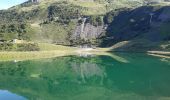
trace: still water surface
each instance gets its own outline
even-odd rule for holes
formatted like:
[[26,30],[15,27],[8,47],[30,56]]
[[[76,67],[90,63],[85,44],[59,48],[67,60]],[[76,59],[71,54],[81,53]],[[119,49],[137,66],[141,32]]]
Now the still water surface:
[[118,53],[111,56],[88,56],[84,57],[76,56],[70,56],[47,59],[35,60],[13,62],[15,61],[7,62],[0,62],[0,100],[170,100],[170,59],[160,58],[149,56],[145,54],[140,54]]

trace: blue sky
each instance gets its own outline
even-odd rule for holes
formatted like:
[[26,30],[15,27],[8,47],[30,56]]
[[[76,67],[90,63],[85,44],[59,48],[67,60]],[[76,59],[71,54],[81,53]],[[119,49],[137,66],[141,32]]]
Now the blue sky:
[[26,1],[29,1],[27,0],[0,0],[0,11],[2,9],[6,9],[15,5],[22,3]]

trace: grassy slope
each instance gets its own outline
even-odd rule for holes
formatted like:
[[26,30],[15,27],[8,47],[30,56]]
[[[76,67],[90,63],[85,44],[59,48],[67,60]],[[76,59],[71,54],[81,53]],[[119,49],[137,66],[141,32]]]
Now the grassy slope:
[[[39,43],[39,46],[41,51],[37,52],[0,52],[1,58],[0,56],[0,60],[18,60],[31,59],[46,58],[50,57],[63,56],[69,54],[71,54],[78,49],[74,48],[72,48],[64,46],[50,44],[44,43]],[[44,38],[41,38],[41,35],[50,35],[46,37],[54,37],[52,33],[59,34],[59,36],[57,37],[61,38],[61,37],[65,38],[65,35],[62,33],[66,33],[64,27],[60,25],[57,26],[57,28],[50,29],[50,26],[51,28],[51,25],[41,26],[39,26],[39,23],[42,22],[38,19],[34,18],[34,21],[31,21],[31,26],[33,30],[32,29],[33,33],[32,36],[33,40],[34,40],[38,39],[33,37],[38,37],[41,41],[41,39],[44,40]],[[80,6],[86,8],[83,12],[84,15],[96,15],[105,14],[107,11],[106,7],[107,3],[88,2],[82,2],[78,1],[70,0],[69,3],[75,5]],[[33,5],[25,7],[21,7],[20,5],[12,8],[10,10],[14,9],[20,13],[25,12],[32,12],[32,10],[38,9],[42,11],[41,14],[42,12],[41,16],[43,16],[46,14],[43,14],[45,10],[46,9],[52,4],[56,2],[60,1],[62,0],[43,0],[40,4],[36,5]],[[106,51],[109,49],[98,49],[98,51]],[[42,32],[49,33],[47,34],[43,34]],[[44,30],[40,29],[44,27]],[[49,32],[48,30],[49,28],[50,30]],[[61,33],[56,33],[59,32]],[[37,36],[34,35],[36,35],[37,33]],[[39,17],[38,15],[37,17]],[[35,31],[35,34],[34,33]],[[63,35],[60,35],[61,34]]]
[[71,55],[79,55],[83,54],[98,55],[98,56],[102,55],[109,56],[116,60],[124,63],[128,63],[129,62],[125,59],[115,55],[113,53],[109,53],[113,50],[110,48],[98,48],[90,50],[77,48],[75,47],[71,47],[59,45],[50,44],[46,43],[39,43],[40,51],[24,52],[10,52],[12,51],[8,52],[4,51],[5,52],[0,52],[0,61],[13,61],[11,60],[16,61],[26,60],[37,59],[48,58],[64,56]]
[[3,51],[5,52],[0,52],[0,61],[15,60],[24,60],[33,59],[48,58],[62,56],[71,55],[75,53],[74,51],[78,49],[77,48],[64,46],[51,44],[45,43],[39,43],[40,51],[24,52],[9,52]]
[[[26,52],[0,52],[0,61],[14,61],[27,60],[36,59],[49,58],[62,56],[73,55],[87,54],[100,55],[98,56],[103,55],[112,57],[114,59],[124,63],[128,63],[129,62],[125,59],[115,55],[112,53],[111,52],[117,51],[116,48],[118,48],[129,43],[128,41],[124,41],[124,42],[119,43],[113,46],[114,47],[106,48],[98,48],[90,50],[75,48],[77,47],[71,47],[59,45],[50,44],[46,43],[39,43],[40,51]],[[169,56],[170,52],[154,51],[149,51],[148,53],[151,55],[166,58],[170,58]]]
[[66,51],[64,50],[71,51],[75,50],[78,48],[65,46],[52,44],[44,43],[39,43],[40,50],[43,51],[48,51],[57,50]]
[[[170,42],[169,44],[168,38],[170,35],[170,28],[169,30],[170,25],[169,21],[163,22],[164,21],[153,22],[151,25],[151,29],[147,30],[149,31],[143,31],[139,29],[147,25],[142,25],[141,23],[137,23],[134,25],[138,25],[141,24],[141,26],[136,30],[131,30],[133,27],[130,26],[131,24],[129,20],[131,19],[135,19],[136,22],[142,20],[140,19],[145,18],[145,16],[140,14],[144,13],[138,9],[133,12],[134,13],[129,14],[130,16],[123,17],[122,20],[116,21],[119,22],[115,24],[109,29],[114,30],[115,27],[115,35],[116,34],[122,33],[122,38],[124,34],[125,35],[123,41],[113,45],[111,48],[114,51],[119,51],[144,52],[153,50],[156,51],[165,51],[169,52],[170,50]],[[160,3],[162,4],[157,4],[146,6],[147,7],[153,7],[153,10],[159,10],[156,12],[161,11],[163,7],[164,11],[165,12],[161,12],[162,15],[168,13],[166,16],[170,13],[169,10],[164,9],[165,8],[170,6],[169,3]],[[129,39],[127,39],[128,35],[132,35],[134,33],[132,32],[140,33],[136,35],[136,37]],[[159,37],[160,40],[155,40]],[[155,16],[159,16],[158,12],[157,15]],[[121,18],[122,16],[118,17]],[[121,21],[124,20],[125,18],[125,21]],[[147,17],[149,15],[148,13]],[[120,29],[120,28],[122,29],[121,31]],[[125,30],[123,31],[122,31],[123,29]],[[141,8],[143,7],[138,7]],[[117,31],[118,28],[118,33]],[[110,33],[112,33],[114,34],[113,32]],[[146,12],[145,10],[144,12]],[[150,18],[149,16],[148,18]],[[167,39],[165,39],[166,37]],[[148,11],[149,13],[149,10]]]
[[31,52],[0,52],[0,57],[1,55],[0,60],[1,61],[5,61],[18,60],[16,61],[20,60],[18,61],[23,60],[36,59],[45,58],[49,58],[53,57],[64,56],[68,54],[64,51],[59,50],[61,51],[59,51],[57,50],[55,51],[45,51]]
[[[84,12],[84,15],[95,15],[104,14],[106,11],[106,7],[105,9],[106,4],[105,2],[101,4],[102,3],[94,2],[89,2],[85,1],[87,2],[82,2],[78,0],[67,0],[67,3],[70,4],[76,5],[79,6],[86,8],[83,12]],[[21,7],[21,5],[16,6],[12,8],[10,8],[11,10],[14,9],[18,10],[19,12],[26,11],[31,11],[38,8],[39,9],[46,9],[52,4],[63,1],[64,0],[47,0],[49,1],[45,0],[43,0],[37,5],[32,5],[24,7]]]
[[12,8],[10,9],[16,9],[21,12],[22,11],[30,11],[38,8],[43,9],[45,9],[49,7],[50,5],[55,3],[58,2],[66,1],[67,3],[75,5],[86,8],[83,12],[84,12],[84,15],[96,15],[105,14],[105,13],[110,11],[111,10],[120,8],[124,7],[128,7],[129,8],[134,7],[141,6],[142,2],[142,0],[141,0],[138,2],[134,2],[126,0],[109,0],[113,2],[108,3],[108,2],[103,0],[102,2],[96,2],[98,1],[93,2],[78,0],[41,0],[41,1],[38,5],[34,5],[23,7],[22,7],[19,5]]
[[[39,24],[41,23],[45,20],[47,20],[48,12],[48,8],[49,6],[54,4],[59,5],[56,3],[58,3],[64,0],[40,0],[42,1],[38,4],[29,4],[24,5],[24,4],[13,7],[8,10],[13,10],[17,12],[19,15],[24,16],[26,16],[21,18],[29,18],[29,19],[25,21],[30,25],[29,31],[26,34],[30,35],[28,36],[30,39],[30,40],[34,41],[38,40],[36,41],[51,43],[55,43],[67,45],[69,44],[67,40],[68,40],[68,34],[70,34],[73,29],[74,29],[76,24],[77,24],[76,21],[72,23],[71,24],[73,25],[70,25],[70,23],[66,26],[59,23],[58,22],[45,24],[41,25]],[[123,7],[133,7],[131,6],[136,4],[130,4],[132,3],[125,1],[127,0],[113,0],[112,4],[105,1],[101,2],[89,2],[85,1],[83,2],[79,0],[66,0],[67,2],[67,4],[71,4],[75,6],[72,7],[78,6],[82,7],[82,15],[89,15],[87,16],[96,15],[103,15],[113,9],[115,9]],[[63,6],[68,8],[70,7],[68,6]],[[66,4],[64,3],[63,3],[64,5]],[[13,19],[13,18],[14,17],[10,18]],[[19,18],[18,18],[16,19],[21,19]]]

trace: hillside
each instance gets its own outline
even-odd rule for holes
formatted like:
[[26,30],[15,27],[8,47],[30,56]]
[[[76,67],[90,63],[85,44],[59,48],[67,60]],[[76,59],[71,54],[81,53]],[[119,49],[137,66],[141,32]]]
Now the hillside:
[[[128,50],[132,51],[136,50],[140,51],[151,50],[170,50],[169,39],[170,41],[170,31],[169,27],[170,23],[170,7],[168,1],[158,0],[154,0],[150,1],[146,0],[85,0],[40,0],[36,1],[36,0],[34,2],[30,1],[24,3],[5,10],[0,10],[0,42],[9,41],[14,39],[18,39],[37,42],[41,42],[72,46],[85,45],[92,46],[110,47],[116,44],[116,48],[112,47],[117,50]],[[122,41],[128,41],[124,44]],[[123,45],[119,45],[123,43]]]
[[[111,46],[114,44],[118,42],[125,41],[130,41],[126,44],[125,44],[123,48],[122,47],[118,49],[126,50],[129,49],[134,50],[138,49],[139,50],[150,50],[154,48],[155,49],[164,49],[169,50],[169,42],[168,42],[170,39],[170,28],[169,30],[170,21],[169,23],[170,17],[170,7],[168,6],[161,6],[155,5],[157,6],[144,6],[131,10],[124,10],[118,11],[118,13],[116,17],[114,17],[115,11],[114,12],[110,12],[107,14],[106,21],[109,25],[106,31],[107,35],[107,39],[105,39],[103,45],[108,44],[106,45]],[[108,19],[111,16],[115,19],[109,23]],[[130,45],[130,49],[129,47]]]

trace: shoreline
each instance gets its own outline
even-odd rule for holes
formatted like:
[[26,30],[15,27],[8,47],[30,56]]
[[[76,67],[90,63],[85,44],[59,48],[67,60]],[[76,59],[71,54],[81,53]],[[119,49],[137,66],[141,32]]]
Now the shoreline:
[[[93,54],[96,55],[110,55],[110,53],[117,52],[127,52],[125,51],[116,51],[112,50],[109,48],[95,48],[97,49],[89,48],[78,48],[66,47],[65,49],[61,50],[60,49],[56,50],[49,50],[33,51],[26,51],[22,52],[16,51],[0,51],[0,61],[13,61],[17,60],[15,61],[29,60],[36,59],[49,58],[65,56],[72,55],[77,55],[85,53],[93,55]],[[145,52],[139,52],[141,53],[145,53],[149,55],[163,58],[170,58],[170,52],[166,51],[147,51]],[[140,53],[138,52],[134,52],[126,51],[129,53]],[[125,60],[124,62],[126,62]]]
[[5,52],[0,52],[0,61],[16,61],[14,60],[18,61],[29,60],[38,59],[49,58],[58,57],[70,55],[74,54],[74,52],[70,51],[71,52],[66,51],[56,50],[53,50],[49,51],[38,51],[22,52],[12,52],[14,51],[10,52],[12,51],[8,52],[4,51]]

